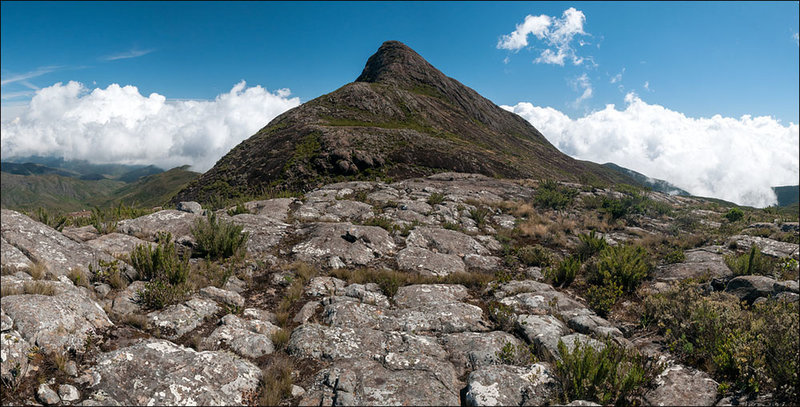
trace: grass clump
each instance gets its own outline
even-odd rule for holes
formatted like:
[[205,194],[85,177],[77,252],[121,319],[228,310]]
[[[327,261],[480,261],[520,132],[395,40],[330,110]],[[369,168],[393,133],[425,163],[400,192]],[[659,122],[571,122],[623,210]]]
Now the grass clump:
[[92,213],[89,219],[92,226],[101,234],[108,234],[116,231],[117,223],[118,218],[111,213],[109,213],[95,206],[92,210]]
[[57,214],[52,214],[46,209],[42,207],[38,207],[32,214],[26,213],[28,215],[34,220],[38,221],[59,231],[62,231],[63,228],[69,224],[69,219],[64,215],[59,213]]
[[660,365],[646,358],[635,351],[623,348],[608,340],[600,350],[596,349],[590,344],[579,342],[577,338],[571,351],[560,339],[558,345],[560,360],[556,360],[555,373],[561,385],[560,401],[581,400],[594,401],[604,405],[629,405],[634,403],[638,397],[642,396],[650,384],[663,369]]
[[506,342],[502,348],[494,354],[501,364],[527,367],[537,362],[537,359],[535,355],[535,350],[533,345],[527,345],[520,343],[516,345],[511,342]]
[[258,401],[258,405],[273,406],[280,405],[282,401],[291,398],[291,392],[293,384],[292,372],[293,368],[291,360],[286,355],[278,354],[272,358],[267,366],[262,371],[263,380]]
[[684,251],[681,249],[676,249],[666,254],[664,258],[664,263],[668,264],[672,264],[684,262],[686,258]]
[[339,269],[335,269],[330,272],[330,276],[344,280],[349,284],[358,284],[375,283],[379,285],[384,295],[391,299],[394,296],[400,287],[408,285],[419,284],[459,284],[463,285],[469,289],[482,290],[493,279],[492,275],[480,273],[459,272],[450,274],[445,276],[427,276],[414,273],[383,269],[380,270],[368,268],[355,269],[357,270]]
[[302,297],[305,285],[314,277],[318,274],[318,270],[311,266],[305,263],[298,262],[288,266],[294,273],[294,278],[292,278],[291,283],[286,289],[283,297],[279,303],[276,312],[276,318],[280,327],[284,328],[288,326],[289,319],[290,315],[289,311]]
[[647,328],[654,328],[663,335],[671,351],[685,363],[707,371],[727,389],[749,393],[772,393],[775,398],[774,402],[791,404],[797,400],[800,383],[798,376],[800,365],[797,356],[800,351],[800,339],[797,334],[800,329],[799,303],[773,299],[751,306],[744,304],[735,296],[721,292],[714,292],[704,296],[702,288],[698,283],[683,282],[667,292],[650,296],[643,302],[640,316],[641,324]]
[[573,282],[581,266],[581,262],[577,256],[568,256],[558,263],[556,267],[549,269],[548,274],[549,279],[552,281],[552,285],[556,287],[560,286],[567,287]]
[[429,204],[433,206],[433,205],[437,205],[442,203],[443,202],[445,198],[445,194],[436,192],[434,192],[428,197],[427,202]]
[[569,206],[577,195],[578,191],[572,188],[562,186],[555,181],[551,180],[545,180],[540,183],[538,188],[534,197],[534,203],[537,207],[557,210],[564,209]]
[[552,256],[549,251],[540,245],[536,245],[532,246],[528,245],[517,250],[517,256],[522,263],[527,266],[533,266],[544,267],[550,265],[552,261]]
[[[127,280],[122,274],[119,260],[115,260],[109,261],[99,260],[96,268],[91,263],[88,267],[91,274],[92,282],[108,283],[113,289],[124,289],[127,285]],[[81,278],[79,276],[78,281],[79,282],[73,281],[78,286]]]
[[645,249],[639,246],[625,245],[608,246],[599,253],[598,260],[587,269],[587,281],[591,285],[587,292],[587,299],[591,308],[602,316],[606,316],[611,308],[624,293],[633,293],[649,272],[650,266],[647,260],[647,253]]
[[3,286],[1,291],[0,296],[4,297],[14,295],[39,295],[52,296],[56,294],[55,289],[52,284],[42,281],[25,281],[21,287],[17,286],[13,287],[7,286]]
[[287,345],[290,338],[291,331],[285,329],[279,328],[270,335],[270,338],[276,349],[284,349]]
[[215,259],[221,259],[235,256],[243,256],[246,249],[245,244],[249,236],[249,232],[243,232],[243,226],[223,221],[217,218],[216,214],[212,211],[208,211],[207,219],[198,219],[191,230],[196,240],[197,244],[196,251],[200,256]]
[[580,242],[577,248],[577,256],[581,261],[585,261],[605,249],[608,245],[604,237],[598,237],[595,231],[593,230],[588,234],[580,234],[578,237]]
[[758,275],[777,276],[780,267],[776,262],[764,256],[756,245],[752,245],[748,252],[740,255],[731,255],[725,256],[724,260],[727,266],[732,270],[735,275]]
[[234,208],[228,209],[226,213],[230,216],[234,216],[238,214],[245,214],[250,213],[244,205],[240,202],[239,201]]
[[178,255],[171,234],[159,234],[159,244],[154,247],[148,244],[136,246],[130,255],[130,263],[138,272],[141,279],[148,281],[144,289],[137,292],[140,303],[147,308],[158,309],[182,301],[188,293],[189,288],[186,283],[190,269],[187,255],[181,259]]

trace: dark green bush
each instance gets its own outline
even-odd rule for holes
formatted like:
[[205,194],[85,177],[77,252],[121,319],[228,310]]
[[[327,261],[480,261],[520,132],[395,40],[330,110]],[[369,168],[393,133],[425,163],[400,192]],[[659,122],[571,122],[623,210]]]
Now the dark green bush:
[[496,324],[496,329],[508,332],[512,332],[515,328],[516,316],[510,307],[497,301],[493,301],[488,305],[490,319]]
[[139,301],[145,308],[160,309],[166,306],[182,301],[188,293],[189,289],[186,283],[190,269],[187,255],[182,260],[178,255],[170,234],[162,234],[159,238],[159,243],[154,248],[150,245],[137,245],[130,255],[130,263],[138,271],[140,278],[148,281],[144,289],[137,293]]
[[743,211],[739,208],[738,207],[734,207],[730,209],[729,210],[724,216],[727,220],[731,222],[735,222],[740,220],[743,219],[744,215]]
[[669,264],[679,263],[685,261],[686,257],[682,249],[677,249],[670,252],[664,257],[664,263]]
[[242,203],[237,203],[235,207],[228,210],[227,213],[230,216],[234,216],[238,214],[245,214],[250,213]]
[[627,293],[633,292],[644,278],[649,274],[650,266],[647,261],[647,252],[643,247],[630,245],[619,245],[617,246],[610,246],[602,250],[599,254],[596,266],[591,268],[588,278],[589,283],[596,285],[605,285],[612,281]]
[[622,288],[616,283],[613,281],[603,285],[593,285],[588,288],[587,293],[587,299],[589,307],[599,315],[602,317],[606,317],[623,293]]
[[59,231],[61,231],[69,222],[68,218],[62,214],[52,214],[46,209],[42,207],[38,207],[33,214],[26,213],[33,219],[37,221],[47,225]]
[[526,345],[521,343],[516,345],[510,342],[506,342],[499,352],[498,350],[495,354],[500,363],[510,365],[529,367],[532,364],[537,362],[533,345]]
[[550,264],[552,260],[552,257],[549,251],[540,245],[535,245],[533,246],[525,246],[517,250],[517,256],[521,262],[527,266],[535,266],[544,267]]
[[581,267],[581,262],[576,256],[568,256],[561,261],[555,268],[551,268],[549,272],[549,277],[552,281],[553,286],[560,286],[567,287],[571,284]]
[[98,207],[94,207],[92,210],[92,214],[90,218],[91,225],[96,229],[98,233],[102,234],[106,234],[113,233],[116,229],[117,223],[117,219],[112,213],[108,213],[102,210]]
[[544,180],[539,184],[534,197],[534,204],[538,207],[543,208],[547,208],[556,210],[563,209],[569,206],[577,195],[578,191],[572,188],[562,186],[556,182],[551,180]]
[[798,363],[800,320],[798,303],[772,299],[749,307],[731,294],[716,292],[704,297],[700,284],[684,282],[669,291],[646,298],[642,305],[640,317],[644,327],[654,327],[663,335],[671,351],[685,363],[710,372],[714,378],[733,390],[754,393],[774,392],[777,401],[793,403],[799,395]]
[[605,249],[608,245],[603,237],[597,237],[596,233],[593,229],[589,234],[580,234],[578,237],[580,242],[577,248],[577,252],[578,258],[582,261],[586,261],[595,254]]
[[196,253],[203,257],[208,257],[212,259],[221,259],[230,257],[235,255],[239,256],[243,255],[246,248],[245,244],[249,236],[249,232],[242,232],[243,226],[223,221],[217,218],[216,214],[212,211],[208,211],[207,219],[198,219],[191,230],[197,243],[196,248]]
[[431,205],[435,205],[440,204],[444,201],[445,197],[446,196],[442,193],[434,192],[428,197],[427,203]]
[[641,397],[663,368],[660,364],[641,355],[633,349],[626,349],[617,345],[611,341],[605,341],[604,346],[600,351],[588,344],[576,340],[572,351],[559,339],[558,348],[560,359],[556,361],[555,372],[561,387],[561,401],[581,400],[594,401],[604,405],[614,404],[619,405],[629,405],[634,403]]

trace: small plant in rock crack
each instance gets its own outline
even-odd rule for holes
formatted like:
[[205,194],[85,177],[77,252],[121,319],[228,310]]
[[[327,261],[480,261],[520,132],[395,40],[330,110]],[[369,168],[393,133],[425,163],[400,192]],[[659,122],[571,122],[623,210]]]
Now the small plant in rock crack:
[[243,226],[232,223],[223,221],[217,217],[213,211],[208,211],[208,216],[197,220],[191,231],[195,238],[197,243],[196,248],[197,254],[203,257],[208,257],[212,259],[222,259],[234,256],[243,256],[246,249],[245,245],[249,236],[249,232],[243,232]]
[[485,207],[477,207],[469,211],[469,217],[475,221],[478,228],[482,228],[485,226],[489,216],[491,215],[491,210]]
[[529,366],[537,362],[533,345],[527,345],[520,343],[515,345],[513,342],[506,342],[502,348],[494,354],[500,362],[500,363],[505,364],[519,366]]
[[553,286],[557,287],[559,286],[568,287],[574,280],[581,266],[580,260],[575,256],[568,256],[555,267],[548,269],[548,276],[552,282]]
[[515,327],[516,315],[511,308],[507,305],[495,301],[489,304],[489,316],[495,323],[498,330],[502,330],[510,333]]
[[445,197],[446,196],[442,193],[434,192],[428,197],[427,203],[431,205],[435,205],[440,204],[444,201]]

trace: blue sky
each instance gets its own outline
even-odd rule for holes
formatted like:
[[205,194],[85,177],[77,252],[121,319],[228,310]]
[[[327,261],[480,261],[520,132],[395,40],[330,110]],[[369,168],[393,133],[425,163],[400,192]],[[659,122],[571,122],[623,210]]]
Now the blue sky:
[[775,201],[769,185],[797,184],[800,111],[798,2],[661,2],[645,3],[577,2],[87,2],[4,2],[0,3],[0,60],[3,157],[45,154],[103,162],[154,163],[165,168],[188,163],[201,172],[211,167],[218,158],[284,111],[355,80],[367,60],[385,40],[402,40],[443,72],[531,122],[558,148],[576,158],[615,163],[673,183],[693,193],[761,206]]
[[[573,117],[612,103],[621,104],[627,89],[647,96],[647,100],[695,116],[771,115],[785,122],[798,121],[798,47],[793,35],[798,32],[798,3],[517,3],[391,2],[323,3],[222,3],[2,2],[2,80],[50,69],[54,71],[28,79],[36,88],[73,80],[102,87],[112,83],[136,85],[144,95],[155,91],[169,98],[213,98],[241,80],[271,88],[288,88],[304,102],[354,80],[366,60],[384,40],[397,39],[408,44],[445,73],[469,85],[499,105],[528,101],[562,110]],[[597,67],[534,64],[535,52],[524,48],[515,53],[496,48],[499,37],[512,31],[528,14],[558,16],[570,5],[586,14],[584,44],[577,53],[594,59]],[[582,93],[570,84],[585,72],[593,85],[593,97],[576,107],[571,103]],[[2,87],[3,94],[21,94],[18,98],[3,99],[4,105],[29,99],[30,86],[17,82]],[[621,91],[608,81],[623,70]],[[127,59],[103,60],[112,56],[137,55]]]

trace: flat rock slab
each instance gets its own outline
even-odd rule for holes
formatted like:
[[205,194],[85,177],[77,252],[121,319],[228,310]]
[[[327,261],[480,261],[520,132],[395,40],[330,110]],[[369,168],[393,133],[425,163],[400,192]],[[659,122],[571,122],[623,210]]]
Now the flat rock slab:
[[482,367],[501,363],[498,355],[507,344],[515,347],[524,346],[523,342],[518,339],[513,335],[503,331],[495,331],[486,333],[466,332],[443,335],[439,341],[448,353],[450,361],[454,364],[459,376]]
[[393,298],[397,307],[402,308],[416,308],[422,305],[429,304],[437,304],[457,302],[463,301],[469,297],[469,292],[463,285],[453,284],[417,284],[400,287],[397,291]]
[[174,239],[178,240],[182,237],[191,235],[191,229],[197,219],[202,217],[193,213],[175,210],[163,210],[134,219],[128,219],[119,221],[117,225],[117,230],[126,234],[148,239],[153,239],[157,236],[158,232],[167,232],[171,233]]
[[0,238],[0,262],[3,270],[11,272],[26,271],[32,268],[34,264],[27,256],[14,246],[7,242],[4,238]]
[[718,384],[705,373],[697,370],[679,365],[674,365],[664,370],[655,380],[656,388],[644,395],[645,401],[649,404],[655,406],[713,406],[716,401]]
[[90,382],[89,387],[92,391],[101,390],[123,405],[242,405],[247,403],[248,397],[256,392],[262,376],[261,370],[255,365],[228,352],[215,351],[197,352],[190,348],[185,348],[165,340],[148,340],[131,346],[99,355],[94,366],[89,371]]
[[300,232],[307,235],[307,239],[293,247],[292,251],[298,259],[307,262],[328,264],[331,257],[337,257],[346,265],[366,265],[378,258],[393,254],[396,247],[394,241],[389,235],[387,231],[379,227],[354,225],[349,223],[315,223],[307,226]]
[[88,226],[76,227],[64,227],[61,232],[67,237],[77,242],[81,243],[90,240],[95,239],[101,235],[93,225],[86,225]]
[[255,332],[244,322],[229,313],[230,318],[223,318],[223,324],[212,332],[212,334],[203,340],[202,345],[204,349],[215,349],[224,344],[228,349],[241,356],[248,358],[254,359],[274,352],[275,348],[268,334]]
[[249,237],[246,243],[247,250],[251,255],[269,254],[272,249],[286,236],[289,225],[281,221],[265,215],[239,214],[231,217],[223,213],[219,219],[234,223],[243,227],[243,232],[249,233]]
[[758,297],[766,297],[774,293],[774,289],[777,282],[776,280],[765,276],[753,275],[746,275],[737,277],[729,281],[725,289],[726,292],[736,296],[741,300],[752,304]]
[[134,249],[138,245],[144,245],[155,246],[155,244],[129,235],[118,233],[112,233],[110,234],[102,235],[94,239],[86,241],[87,245],[95,249],[106,253],[114,257],[123,256],[128,256]]
[[761,252],[766,255],[776,258],[781,258],[790,257],[797,260],[800,259],[800,244],[784,242],[758,236],[740,235],[734,235],[729,238],[729,242],[735,242],[739,249],[749,250],[753,244],[757,245]]
[[0,336],[0,375],[6,383],[13,383],[15,380],[20,381],[25,377],[31,373],[28,364],[29,361],[27,355],[32,346],[16,331],[11,330],[3,332]]
[[557,345],[560,338],[570,332],[568,327],[557,318],[551,315],[519,315],[516,320],[516,325],[518,330],[523,333],[528,342],[534,344],[541,353],[552,358],[556,357],[553,352],[557,353]]
[[203,323],[205,318],[213,315],[219,311],[220,307],[212,300],[201,298],[193,298],[183,303],[169,306],[159,311],[155,311],[147,314],[148,320],[152,326],[158,327],[161,331],[161,336],[165,338],[174,340],[191,331]]
[[294,216],[298,219],[305,222],[314,221],[329,222],[364,221],[375,216],[372,206],[362,202],[347,200],[336,200],[332,201],[311,201],[301,206],[295,211]]
[[456,255],[462,258],[468,254],[485,255],[489,255],[491,252],[477,241],[468,235],[457,231],[439,228],[427,227],[416,227],[409,235],[406,240],[407,245],[436,251],[442,253]]
[[69,349],[81,350],[88,333],[113,325],[106,314],[98,304],[89,298],[85,291],[78,289],[73,289],[54,296],[34,295],[15,295],[3,297],[1,301],[3,310],[14,321],[14,325],[19,332],[29,343],[37,345],[46,351],[59,353]]
[[528,367],[522,367],[507,365],[501,365],[487,366],[473,372],[468,377],[465,397],[466,405],[471,406],[508,406],[545,405],[555,393],[558,386],[548,364],[538,363]]
[[296,198],[277,198],[273,199],[248,202],[244,204],[245,208],[257,215],[264,216],[283,222],[288,221],[291,207],[294,203],[299,202]]
[[30,259],[44,265],[49,273],[55,276],[67,276],[71,270],[76,269],[88,273],[88,265],[97,264],[98,260],[111,261],[116,260],[111,256],[84,244],[78,243],[68,238],[51,227],[35,221],[19,212],[3,209],[1,223],[2,237],[9,243],[19,249]]
[[712,278],[724,277],[732,275],[732,271],[727,266],[724,261],[724,255],[721,246],[711,246],[696,249],[688,250],[684,252],[686,258],[683,262],[662,266],[657,268],[654,273],[654,278],[658,281],[671,281],[702,277],[708,275]]
[[415,356],[425,355],[439,359],[445,359],[447,354],[434,338],[426,336],[395,332],[384,332],[362,327],[358,329],[343,327],[326,326],[310,323],[298,327],[292,332],[287,349],[290,354],[297,357],[308,357],[317,359],[328,360],[360,358],[381,358],[391,353]]
[[382,361],[363,359],[352,359],[336,361],[331,367],[318,373],[314,384],[301,401],[299,405],[377,405],[381,406],[398,405],[424,405],[443,406],[460,404],[459,391],[461,386],[457,380],[455,373],[449,362],[437,361],[423,356],[409,359],[390,354]]
[[466,270],[464,262],[458,255],[434,252],[424,248],[409,246],[399,252],[396,258],[400,270],[419,273],[423,275],[444,276],[458,272],[465,272]]

